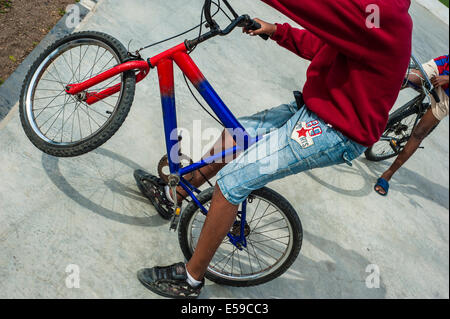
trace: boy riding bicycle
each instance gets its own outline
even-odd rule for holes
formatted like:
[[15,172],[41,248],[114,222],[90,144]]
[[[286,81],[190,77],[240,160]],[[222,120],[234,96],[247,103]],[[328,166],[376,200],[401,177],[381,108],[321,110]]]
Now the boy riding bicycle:
[[[395,173],[412,157],[426,137],[430,134],[431,130],[439,124],[449,113],[449,56],[445,55],[434,59],[424,64],[423,68],[426,74],[435,88],[440,101],[439,103],[431,96],[431,107],[416,126],[410,138],[402,151],[391,166],[381,176],[378,180],[374,188],[377,193],[383,196],[387,196],[390,187],[389,183]],[[419,71],[414,71],[409,75],[407,80],[420,87],[423,80]]]
[[[239,120],[248,131],[271,131],[230,163],[214,163],[202,169],[200,174],[191,181],[196,188],[217,174],[217,183],[208,214],[193,257],[187,264],[181,263],[166,267],[156,267],[139,271],[138,278],[148,288],[160,295],[177,298],[196,298],[204,285],[204,276],[213,256],[234,223],[239,205],[246,199],[253,190],[259,189],[271,182],[298,173],[320,167],[350,163],[379,139],[386,125],[389,113],[398,96],[411,53],[412,22],[408,12],[410,0],[351,0],[343,1],[327,0],[317,1],[295,0],[262,0],[303,26],[306,30],[296,29],[287,24],[270,24],[260,20],[261,29],[249,33],[253,35],[267,34],[281,46],[310,61],[304,92],[304,106],[296,103],[286,104]],[[188,195],[179,187],[175,197],[160,179],[138,170],[134,176],[148,197],[157,197],[159,203],[165,204]],[[374,6],[378,10],[380,23],[379,27],[367,22]],[[233,143],[231,136],[225,132],[218,144],[220,150]],[[257,154],[260,148],[270,150],[263,159]],[[267,163],[278,163],[276,167],[267,173]]]

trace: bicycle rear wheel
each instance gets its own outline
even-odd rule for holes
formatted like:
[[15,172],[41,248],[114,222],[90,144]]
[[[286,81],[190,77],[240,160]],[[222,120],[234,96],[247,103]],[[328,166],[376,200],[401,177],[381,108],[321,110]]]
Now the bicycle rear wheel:
[[[289,202],[276,192],[267,188],[263,188],[252,193],[247,202],[247,215],[245,229],[245,234],[247,245],[240,250],[231,243],[227,236],[217,251],[207,270],[206,277],[219,284],[234,286],[252,286],[262,284],[281,276],[295,261],[301,249],[303,234],[301,222],[296,212]],[[179,239],[180,245],[186,259],[190,260],[197,244],[201,230],[205,221],[206,217],[195,203],[191,202],[185,210],[181,219],[179,230]],[[214,188],[210,188],[199,195],[198,199],[207,210],[213,195]],[[239,235],[241,223],[239,218],[229,233]]]
[[[23,128],[30,141],[39,149],[48,154],[59,157],[72,157],[81,155],[96,149],[110,139],[117,131],[126,119],[134,99],[136,79],[134,71],[129,71],[107,80],[76,96],[69,95],[65,91],[67,85],[82,82],[99,74],[118,64],[125,62],[128,56],[126,48],[116,39],[106,34],[97,32],[80,32],[68,36],[51,45],[33,64],[23,84],[20,101],[20,115]],[[118,84],[121,84],[120,91],[92,105],[88,105],[83,97],[92,92],[99,92]]]

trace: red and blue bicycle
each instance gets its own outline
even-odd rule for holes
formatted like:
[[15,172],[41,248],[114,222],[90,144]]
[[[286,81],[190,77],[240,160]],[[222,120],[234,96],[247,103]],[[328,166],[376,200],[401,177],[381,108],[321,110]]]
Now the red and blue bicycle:
[[[57,157],[73,157],[87,153],[101,146],[113,136],[125,121],[133,102],[136,84],[144,79],[152,69],[156,69],[159,77],[167,153],[167,160],[170,172],[167,177],[167,182],[172,188],[180,186],[190,195],[191,200],[182,213],[178,207],[174,207],[171,227],[178,230],[180,245],[185,256],[189,261],[195,248],[208,211],[213,189],[202,192],[190,184],[188,176],[203,167],[227,156],[245,150],[258,141],[258,137],[251,137],[205,78],[190,56],[191,52],[200,44],[214,37],[228,35],[236,28],[259,29],[260,25],[247,15],[237,15],[227,0],[222,0],[232,15],[231,24],[222,30],[213,18],[212,5],[223,12],[220,1],[206,0],[204,4],[199,36],[178,45],[151,58],[143,59],[138,51],[132,54],[116,39],[106,34],[97,32],[82,32],[69,35],[50,46],[32,66],[25,80],[20,101],[20,114],[23,127],[28,137],[35,146],[44,152]],[[266,187],[252,193],[239,209],[237,220],[217,252],[208,269],[207,277],[218,283],[236,286],[250,286],[267,282],[283,274],[297,258],[302,245],[302,226],[295,210],[284,197]],[[180,140],[171,138],[172,132],[177,131],[177,123],[174,85],[174,63],[178,66],[208,104],[224,127],[231,131],[237,146],[185,167],[181,166]],[[201,34],[202,27],[210,28],[208,32]],[[236,136],[236,132],[241,132],[241,136]]]

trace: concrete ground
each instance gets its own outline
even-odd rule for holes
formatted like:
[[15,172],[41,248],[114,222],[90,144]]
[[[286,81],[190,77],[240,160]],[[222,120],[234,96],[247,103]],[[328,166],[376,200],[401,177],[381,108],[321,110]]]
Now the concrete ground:
[[[44,155],[28,141],[20,126],[17,105],[0,124],[0,298],[159,298],[136,281],[136,271],[145,266],[168,264],[183,260],[176,234],[168,231],[168,225],[139,193],[131,173],[138,167],[156,173],[156,165],[163,154],[163,130],[156,71],[138,85],[134,105],[127,120],[116,136],[100,149],[78,158],[60,159]],[[269,185],[285,196],[297,210],[305,229],[303,246],[300,256],[287,273],[275,281],[253,288],[231,288],[208,282],[201,298],[449,298],[449,126],[448,117],[425,142],[423,147],[393,179],[390,196],[384,199],[373,192],[373,184],[391,162],[373,163],[361,158],[351,167],[344,165],[294,176]],[[307,63],[273,43],[247,38],[237,31],[226,38],[217,38],[197,48],[193,56],[206,76],[236,115],[240,116],[292,100],[292,91],[304,85]],[[79,30],[96,30],[108,33],[134,48],[171,36],[199,22],[202,0],[149,1],[145,0],[103,0],[80,25]],[[448,27],[413,1],[411,12],[415,22],[414,50],[422,62],[449,52]],[[180,126],[192,130],[192,121],[201,118],[203,127],[217,127],[193,101],[177,71],[177,97]],[[239,12],[279,22],[288,20],[259,1],[234,1]],[[73,289],[66,287],[66,280],[73,270],[72,264],[79,268],[80,287]],[[368,288],[365,281],[374,269],[380,269],[380,288]],[[182,38],[144,52],[151,56],[182,40]],[[398,105],[411,97],[410,92],[402,92]]]

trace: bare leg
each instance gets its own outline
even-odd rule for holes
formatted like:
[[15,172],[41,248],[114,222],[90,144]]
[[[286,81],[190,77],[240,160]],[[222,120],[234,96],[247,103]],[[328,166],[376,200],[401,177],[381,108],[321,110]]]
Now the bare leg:
[[186,266],[189,273],[194,279],[199,280],[203,279],[208,267],[216,251],[231,228],[237,216],[238,206],[233,205],[226,200],[216,183],[215,191],[212,199],[210,208],[206,219],[193,256]]
[[[439,122],[433,114],[431,110],[428,110],[427,112],[418,124],[414,130],[409,140],[402,151],[391,166],[381,177],[389,181],[390,181],[393,176],[411,157],[417,150],[423,141],[428,135],[432,129],[432,128],[436,126]],[[385,194],[385,190],[384,190],[379,186],[375,189],[382,194]]]
[[[223,159],[219,162],[211,163],[211,164],[201,169],[201,173],[195,172],[193,180],[192,179],[190,183],[197,188],[203,185],[208,180],[212,178],[228,163],[237,157],[237,154],[235,154]],[[235,146],[235,142],[231,135],[225,130],[220,137],[213,147],[208,153],[203,156],[203,159]],[[177,189],[178,194],[182,197],[180,200],[188,196],[188,195],[183,188],[179,186]]]
[[[231,228],[237,216],[238,206],[233,205],[226,200],[217,184],[216,185],[209,211],[193,256],[186,267],[190,275],[197,280],[201,280],[206,272],[208,266],[216,251]],[[216,154],[226,149],[231,148],[236,145],[234,140],[228,131],[224,131],[221,137],[216,143],[210,152],[206,154],[203,158]],[[213,177],[226,165],[231,161],[236,158],[238,154],[234,154],[217,163],[213,163],[201,169],[202,174],[209,179]],[[200,174],[195,174],[194,178],[191,182],[195,187],[199,187],[206,182],[205,178]],[[184,196],[188,196],[180,186],[177,191]]]

